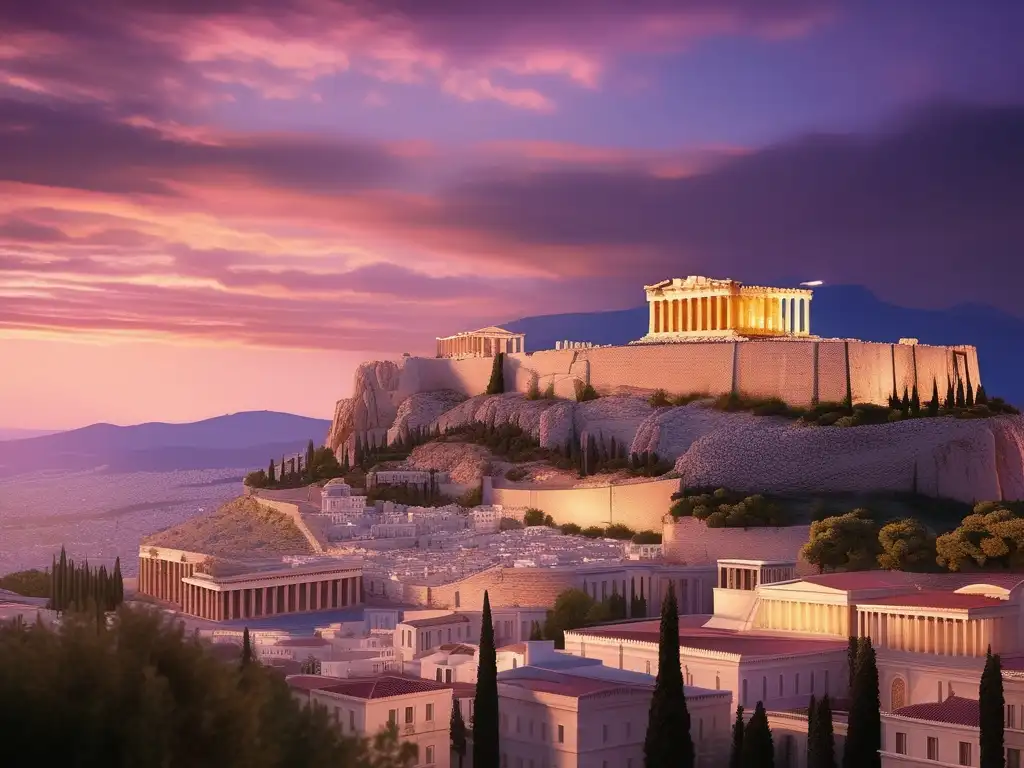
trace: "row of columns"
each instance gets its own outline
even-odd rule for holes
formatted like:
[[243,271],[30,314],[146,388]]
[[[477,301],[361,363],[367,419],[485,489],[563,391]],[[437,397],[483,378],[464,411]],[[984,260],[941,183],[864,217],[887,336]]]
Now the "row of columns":
[[810,330],[809,317],[810,298],[789,296],[750,296],[719,295],[676,299],[658,299],[649,302],[649,333],[654,334],[711,332],[733,330],[740,332],[766,332],[793,335],[808,335]]
[[984,657],[988,648],[991,644],[994,652],[998,652],[998,618],[977,619],[934,617],[858,610],[858,635],[870,637],[876,647],[949,656]]
[[254,618],[348,607],[360,602],[359,576],[339,579],[320,580],[265,587],[252,587],[227,590],[216,590],[193,584],[183,584],[183,609],[185,613],[202,618],[217,621]]
[[193,575],[195,568],[195,563],[165,560],[149,557],[140,557],[137,589],[141,593],[162,600],[175,603],[180,606],[183,600],[183,588],[182,579]]
[[524,335],[506,336],[498,336],[467,334],[451,337],[437,339],[436,357],[491,357],[499,353],[522,353],[524,349]]
[[762,600],[757,622],[760,628],[794,631],[841,636],[847,636],[849,629],[849,610],[847,606],[783,600]]

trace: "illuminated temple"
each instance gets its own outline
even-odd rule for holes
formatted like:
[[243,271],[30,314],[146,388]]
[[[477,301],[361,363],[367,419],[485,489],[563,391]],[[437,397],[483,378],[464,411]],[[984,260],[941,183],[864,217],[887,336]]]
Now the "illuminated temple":
[[810,335],[809,313],[812,291],[804,289],[789,289],[744,285],[735,280],[690,276],[686,278],[673,278],[645,287],[650,316],[648,333],[641,342],[660,342],[712,337],[806,337]]

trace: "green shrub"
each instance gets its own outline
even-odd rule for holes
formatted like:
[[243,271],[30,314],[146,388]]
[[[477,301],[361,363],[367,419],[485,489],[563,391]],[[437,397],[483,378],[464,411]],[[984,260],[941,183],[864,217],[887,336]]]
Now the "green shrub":
[[589,526],[586,528],[582,529],[581,534],[585,537],[594,539],[595,538],[601,538],[605,536],[604,529],[598,526]]
[[506,471],[504,476],[507,480],[515,482],[516,481],[521,481],[529,476],[529,471],[523,468],[517,467],[513,467]]
[[668,395],[664,389],[657,389],[649,398],[648,402],[651,407],[656,408],[667,407],[671,405],[671,402]]
[[720,488],[710,492],[705,489],[692,489],[673,495],[674,502],[669,511],[674,518],[690,516],[702,521],[709,527],[737,527],[746,528],[784,525],[786,521],[781,506],[777,503],[759,494],[744,497],[742,494]]
[[672,396],[671,401],[673,406],[680,407],[684,406],[701,399],[705,399],[708,397],[707,393],[697,393],[695,392],[682,395]]
[[555,399],[555,388],[553,380],[549,382],[544,391],[543,396],[544,399]]
[[631,540],[635,534],[634,530],[623,524],[613,524],[604,529],[604,537],[619,540]]
[[529,400],[536,400],[540,399],[539,380],[536,375],[532,375],[528,387],[525,397]]
[[835,424],[840,419],[847,415],[842,411],[834,411],[825,414],[818,418],[817,424],[821,426],[830,426]]
[[470,508],[482,505],[482,486],[478,486],[465,492],[458,498],[457,502],[460,506]]
[[580,535],[582,531],[581,527],[574,523],[566,523],[558,526],[559,530],[566,535]]
[[51,598],[51,573],[47,570],[30,569],[6,574],[0,578],[0,588],[26,597],[43,598]]
[[662,543],[663,539],[662,533],[651,530],[645,530],[637,533],[632,537],[631,541],[636,544],[658,544]]
[[542,510],[535,508],[528,508],[524,514],[524,524],[529,527],[545,525],[545,516]]
[[576,398],[577,402],[584,402],[598,399],[599,395],[592,385],[589,383],[584,384],[584,383],[578,381],[575,382]]

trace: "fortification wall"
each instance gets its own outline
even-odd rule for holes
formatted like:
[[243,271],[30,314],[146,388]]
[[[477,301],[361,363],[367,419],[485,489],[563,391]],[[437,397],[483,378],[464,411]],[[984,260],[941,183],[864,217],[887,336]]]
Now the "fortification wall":
[[258,504],[264,507],[278,512],[291,518],[297,528],[308,541],[314,552],[322,555],[327,541],[326,531],[322,530],[314,531],[307,523],[296,504],[274,499],[253,495]]
[[389,599],[435,608],[470,610],[482,610],[483,592],[487,590],[492,609],[518,607],[552,606],[559,594],[565,590],[580,585],[583,579],[570,570],[557,570],[541,568],[509,568],[502,566],[496,566],[461,580],[441,585],[427,586],[393,583],[386,585]]
[[719,559],[742,557],[747,553],[755,553],[758,559],[771,560],[791,560],[797,562],[797,574],[801,576],[814,574],[817,570],[799,556],[800,549],[809,537],[809,526],[805,525],[776,528],[709,528],[702,522],[692,518],[684,518],[673,522],[670,517],[663,525],[663,557],[670,562],[691,565],[713,564]]
[[814,397],[815,365],[815,344],[811,342],[792,342],[736,343],[736,390],[749,396],[761,398],[780,397],[787,402],[794,405],[810,404]]
[[[675,394],[699,392],[717,395],[734,391],[757,397],[777,397],[794,406],[808,406],[816,401],[843,401],[849,392],[855,402],[886,403],[895,386],[899,394],[918,383],[921,400],[930,398],[932,381],[937,379],[942,397],[947,383],[968,374],[975,389],[981,380],[976,351],[973,347],[937,347],[836,340],[761,340],[639,345],[568,350],[554,350],[506,355],[504,365],[506,391],[526,392],[535,377],[542,392],[552,383],[559,397],[573,398],[576,382],[589,383],[602,395],[622,388],[654,391],[659,388]],[[481,394],[486,388],[493,364],[491,358],[440,359],[434,358],[406,358],[395,403],[415,393],[448,389],[470,396]]]
[[616,485],[580,488],[552,489],[494,487],[489,484],[490,478],[484,478],[484,502],[510,507],[536,508],[551,516],[557,524],[573,523],[581,527],[610,525],[616,523],[624,524],[635,530],[659,530],[664,516],[671,503],[671,495],[680,489],[679,479],[667,479]]

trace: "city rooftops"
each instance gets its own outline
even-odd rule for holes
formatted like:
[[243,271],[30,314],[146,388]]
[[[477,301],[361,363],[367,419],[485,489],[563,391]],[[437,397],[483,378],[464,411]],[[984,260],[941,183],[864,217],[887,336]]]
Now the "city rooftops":
[[361,678],[334,678],[317,675],[292,675],[285,679],[291,688],[308,692],[316,691],[365,700],[370,700],[433,692],[453,688],[450,684],[444,684],[425,679],[398,675],[384,675]]
[[979,701],[955,696],[951,696],[941,702],[931,702],[909,705],[893,711],[891,715],[906,718],[931,722],[972,727],[979,727],[980,721],[980,708]]
[[469,623],[469,619],[466,615],[460,614],[448,614],[448,615],[417,619],[413,619],[405,620],[399,623],[418,629],[455,623]]
[[[680,647],[736,656],[759,657],[775,657],[801,655],[847,649],[847,642],[834,639],[796,637],[713,628],[702,626],[712,617],[705,616],[684,616],[679,618],[679,639]],[[568,633],[591,637],[631,641],[658,646],[660,632],[660,619],[602,625],[568,631]]]

